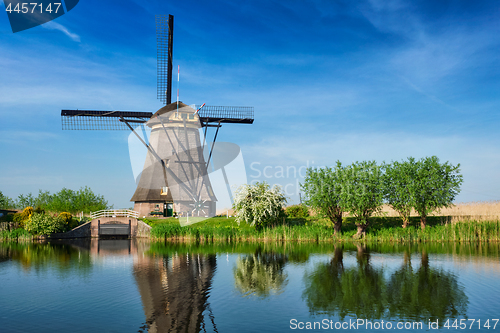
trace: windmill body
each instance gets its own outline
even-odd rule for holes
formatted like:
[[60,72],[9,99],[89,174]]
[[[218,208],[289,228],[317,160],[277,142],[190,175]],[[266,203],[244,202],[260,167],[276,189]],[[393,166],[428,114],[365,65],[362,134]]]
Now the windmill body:
[[131,200],[134,201],[134,210],[139,212],[139,216],[146,216],[155,211],[162,213],[166,216],[172,216],[173,211],[178,212],[182,215],[197,216],[215,216],[216,200],[207,172],[206,162],[203,155],[203,148],[201,143],[199,130],[201,126],[200,120],[194,109],[180,102],[170,104],[157,111],[146,124],[151,130],[149,144],[153,151],[148,151],[141,176],[136,190]]

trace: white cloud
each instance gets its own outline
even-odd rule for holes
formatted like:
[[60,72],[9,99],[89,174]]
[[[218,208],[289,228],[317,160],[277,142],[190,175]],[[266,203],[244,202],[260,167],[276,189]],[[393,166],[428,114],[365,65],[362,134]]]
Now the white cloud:
[[62,32],[69,37],[74,41],[79,43],[82,41],[81,40],[80,36],[76,34],[71,32],[64,26],[56,22],[52,21],[51,21],[42,25],[44,28],[52,30],[58,30]]

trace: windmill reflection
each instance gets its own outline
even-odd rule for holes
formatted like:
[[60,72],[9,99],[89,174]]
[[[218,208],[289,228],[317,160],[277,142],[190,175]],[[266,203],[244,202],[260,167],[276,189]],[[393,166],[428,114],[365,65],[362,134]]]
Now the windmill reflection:
[[[134,265],[134,274],[142,300],[146,319],[145,329],[149,332],[200,332],[209,329],[217,332],[215,320],[208,302],[209,292],[216,267],[216,255],[188,254],[154,257],[139,256],[137,261]],[[204,313],[207,309],[209,322],[205,323],[206,319]]]
[[288,259],[286,255],[280,253],[270,252],[263,252],[260,247],[252,255],[238,256],[235,267],[233,271],[234,275],[236,289],[245,296],[252,295],[263,298],[273,294],[278,294],[282,292],[287,283],[287,276],[283,269]]
[[365,245],[357,245],[357,266],[345,268],[343,264],[343,247],[339,244],[335,249],[333,257],[328,263],[319,263],[312,272],[306,274],[303,296],[312,314],[320,314],[337,315],[343,320],[347,315],[360,318],[373,319],[390,318],[411,319],[416,321],[425,320],[431,320],[457,317],[466,313],[468,300],[463,287],[458,284],[457,279],[453,274],[444,270],[430,267],[428,256],[424,248],[422,252],[420,268],[413,270],[411,263],[411,256],[409,250],[405,253],[402,267],[390,275],[387,280],[384,276],[384,268],[374,268],[370,262],[370,254]]

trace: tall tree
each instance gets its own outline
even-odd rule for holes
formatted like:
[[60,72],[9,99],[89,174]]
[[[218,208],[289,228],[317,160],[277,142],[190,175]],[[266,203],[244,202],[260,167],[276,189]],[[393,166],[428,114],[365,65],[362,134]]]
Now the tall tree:
[[409,225],[409,217],[414,204],[412,193],[412,189],[416,180],[416,171],[418,165],[414,158],[409,157],[407,161],[398,162],[396,161],[391,164],[386,166],[383,179],[384,183],[384,195],[387,202],[393,209],[399,213],[403,221],[402,227],[405,228]]
[[3,194],[0,190],[0,209],[7,209],[14,208],[15,204],[13,200],[9,197],[4,195]]
[[454,166],[448,162],[441,164],[436,156],[423,158],[417,162],[417,166],[415,172],[415,178],[410,187],[411,194],[413,198],[415,211],[419,214],[422,229],[426,228],[426,218],[430,213],[439,208],[451,206],[453,201],[460,191],[460,186],[463,181],[463,177],[460,173],[460,164]]
[[360,237],[364,235],[370,223],[369,218],[373,213],[381,210],[384,196],[383,189],[383,166],[377,165],[375,161],[363,161],[361,162],[355,162],[346,168],[343,180],[344,186],[343,190],[345,199],[343,203],[347,209],[356,219],[357,232],[355,237]]
[[36,200],[36,199],[31,192],[26,195],[20,194],[17,199],[16,204],[16,208],[23,209],[27,207],[31,207],[35,206]]
[[334,168],[327,167],[323,168],[308,168],[304,182],[301,187],[306,197],[305,203],[321,214],[330,219],[334,227],[334,234],[340,233],[342,225],[342,218],[345,205],[344,201],[343,182],[344,177],[343,174],[345,169],[339,160]]

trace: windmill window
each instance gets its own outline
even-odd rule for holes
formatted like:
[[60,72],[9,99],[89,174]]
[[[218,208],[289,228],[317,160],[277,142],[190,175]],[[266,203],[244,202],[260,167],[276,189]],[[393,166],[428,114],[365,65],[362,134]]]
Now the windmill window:
[[190,114],[189,117],[189,119],[194,119],[194,115],[192,114]]
[[187,114],[183,113],[182,115],[181,113],[181,118],[183,119],[187,119]]
[[168,187],[162,187],[161,191],[161,195],[167,195],[168,193]]
[[160,207],[160,204],[155,204],[155,211],[159,211]]

